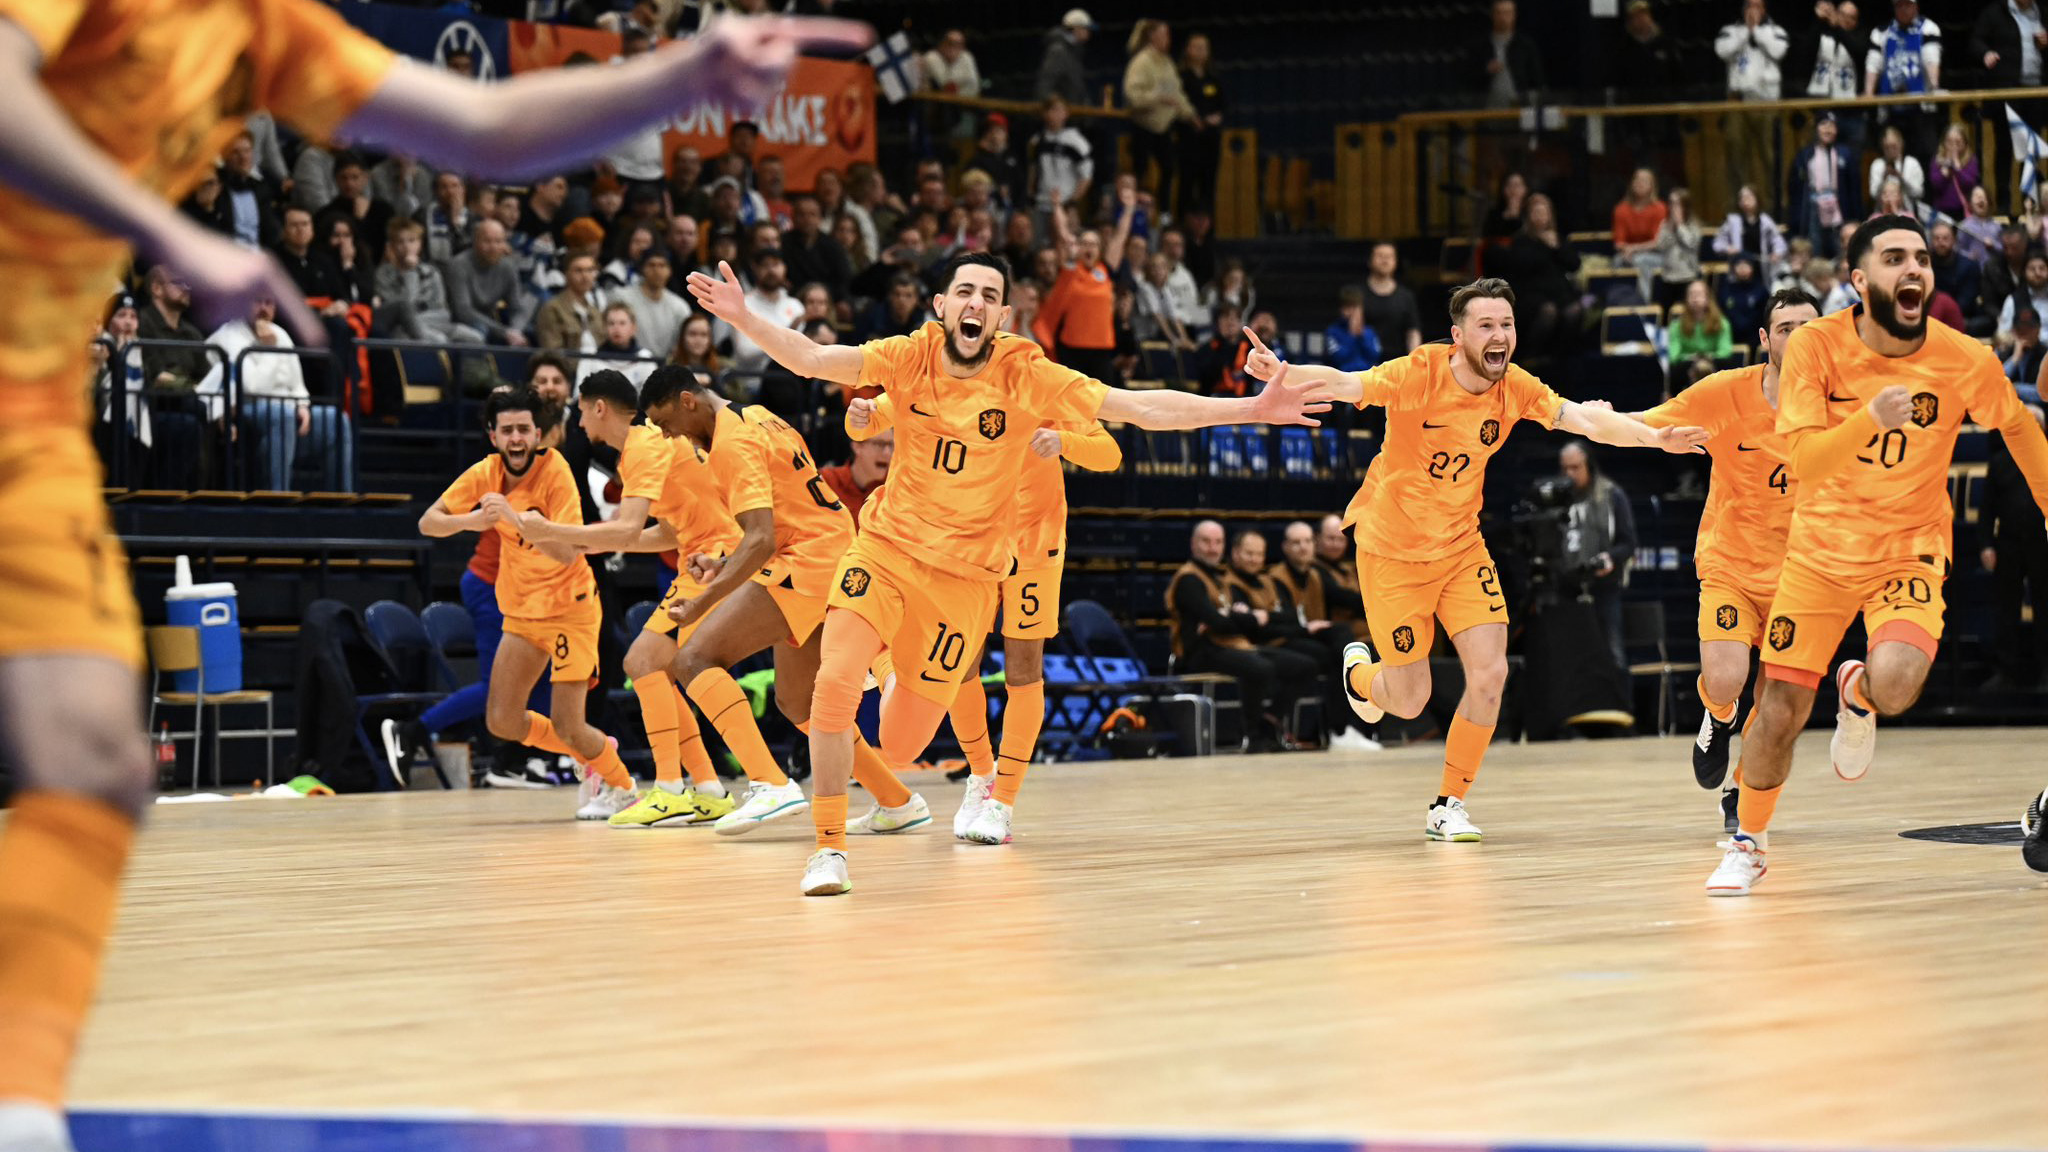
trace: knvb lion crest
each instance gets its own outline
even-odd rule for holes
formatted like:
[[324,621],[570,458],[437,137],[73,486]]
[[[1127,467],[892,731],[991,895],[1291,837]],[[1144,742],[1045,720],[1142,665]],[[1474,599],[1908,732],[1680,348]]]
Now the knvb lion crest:
[[1795,622],[1786,616],[1777,616],[1770,622],[1768,636],[1770,646],[1776,651],[1783,651],[1790,647],[1794,641],[1796,630]]
[[1733,630],[1739,622],[1738,610],[1732,605],[1720,605],[1716,611],[1716,624],[1723,630]]
[[1413,629],[1409,626],[1404,625],[1396,628],[1392,635],[1393,644],[1397,651],[1405,654],[1413,650],[1415,639]]
[[865,594],[871,583],[871,576],[864,568],[851,567],[844,573],[840,582],[840,588],[843,594],[850,598],[856,598]]
[[1006,413],[999,409],[990,409],[982,412],[978,418],[978,430],[985,439],[992,440],[1000,438],[1006,430]]
[[1917,426],[1925,428],[1935,423],[1939,417],[1939,397],[1930,392],[1920,392],[1911,396],[1911,421]]
[[1484,446],[1491,447],[1499,440],[1501,430],[1500,421],[1493,419],[1487,419],[1481,425],[1479,431],[1479,441]]

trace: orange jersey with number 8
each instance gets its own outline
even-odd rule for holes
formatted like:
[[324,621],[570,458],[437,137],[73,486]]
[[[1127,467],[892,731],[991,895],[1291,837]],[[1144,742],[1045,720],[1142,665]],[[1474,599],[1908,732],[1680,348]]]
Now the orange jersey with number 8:
[[[516,526],[500,521],[491,528],[502,536],[500,567],[495,589],[498,606],[506,617],[550,621],[564,616],[595,593],[595,581],[588,564],[579,558],[562,565],[525,540]],[[461,515],[476,509],[485,493],[501,492],[516,512],[536,511],[557,524],[582,525],[581,501],[571,470],[558,451],[537,451],[525,475],[516,479],[507,475],[501,456],[494,452],[467,469],[439,498],[440,505],[450,514]]]

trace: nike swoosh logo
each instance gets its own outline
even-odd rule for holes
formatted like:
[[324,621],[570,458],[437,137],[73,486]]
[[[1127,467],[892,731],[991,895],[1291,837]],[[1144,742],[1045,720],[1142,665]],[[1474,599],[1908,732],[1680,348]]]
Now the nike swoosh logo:
[[1753,446],[1738,444],[1736,449],[1741,452],[1751,452],[1760,450],[1758,446]]
[[951,682],[945,678],[933,677],[927,672],[920,670],[920,678],[925,681],[941,684],[946,684]]
[[1017,625],[1018,630],[1027,630],[1038,626],[1042,622],[1034,621],[1029,622],[1024,622]]
[[1852,396],[1850,397],[1837,396],[1831,392],[1827,394],[1827,400],[1831,402],[1854,402],[1857,398]]
[[1492,612],[1500,612],[1504,611],[1504,605],[1490,605],[1488,609]]
[[931,417],[935,417],[936,414],[920,410],[914,403],[909,406],[909,411],[920,416]]
[[1421,427],[1426,430],[1439,430],[1447,426],[1439,424],[1434,424],[1424,421]]

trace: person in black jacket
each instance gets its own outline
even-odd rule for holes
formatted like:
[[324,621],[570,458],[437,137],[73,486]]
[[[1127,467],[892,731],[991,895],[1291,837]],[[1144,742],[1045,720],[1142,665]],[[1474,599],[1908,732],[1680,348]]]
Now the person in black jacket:
[[[1975,22],[1970,39],[1970,63],[1983,65],[1987,88],[2039,87],[2048,75],[2048,21],[2038,0],[1988,0]],[[2002,195],[2010,192],[2013,185],[2012,171],[2015,161],[2008,132],[1995,132],[1993,187]],[[2039,128],[2048,109],[2048,100],[2013,101],[2014,109],[2027,124]]]
[[1567,576],[1583,579],[1604,630],[1617,667],[1627,668],[1620,601],[1637,538],[1627,493],[1602,474],[1584,441],[1572,441],[1560,450],[1560,468],[1572,486],[1573,503],[1569,506],[1566,551]]
[[[1989,456],[1978,520],[1981,563],[1993,576],[1993,634],[1998,638],[1994,650],[1997,672],[1985,688],[2028,688],[2041,686],[2046,672],[2041,656],[2048,651],[2048,526],[2002,436],[1995,436]],[[2030,600],[2034,608],[2031,625],[2024,621],[2023,603]],[[2041,407],[2028,405],[2036,421],[2048,423]]]
[[[1319,733],[1294,731],[1295,707],[1300,700],[1326,698],[1335,678],[1328,684],[1323,673],[1340,665],[1341,649],[1333,653],[1316,639],[1293,598],[1266,570],[1267,543],[1260,531],[1244,530],[1234,540],[1227,566],[1232,603],[1264,614],[1264,620],[1249,635],[1274,670],[1273,698],[1268,712],[1283,735],[1283,742],[1298,747],[1321,743]],[[1350,709],[1332,697],[1330,702],[1347,713]]]
[[1207,519],[1196,524],[1191,541],[1191,559],[1173,575],[1166,593],[1176,673],[1219,672],[1236,679],[1250,750],[1257,752],[1279,751],[1278,726],[1273,719],[1276,672],[1268,653],[1260,650],[1253,639],[1270,619],[1270,614],[1239,600],[1233,593],[1231,573],[1223,565],[1226,535],[1220,522]]
[[1495,0],[1491,10],[1491,28],[1487,39],[1475,46],[1472,56],[1472,74],[1476,87],[1484,93],[1488,107],[1508,107],[1526,104],[1546,84],[1541,53],[1532,39],[1517,32],[1517,6],[1514,0]]
[[1179,134],[1182,178],[1178,191],[1179,201],[1175,215],[1213,206],[1220,157],[1222,126],[1226,109],[1224,93],[1211,64],[1211,42],[1205,34],[1190,34],[1183,48],[1180,72],[1182,85],[1197,115],[1193,123],[1183,126]]

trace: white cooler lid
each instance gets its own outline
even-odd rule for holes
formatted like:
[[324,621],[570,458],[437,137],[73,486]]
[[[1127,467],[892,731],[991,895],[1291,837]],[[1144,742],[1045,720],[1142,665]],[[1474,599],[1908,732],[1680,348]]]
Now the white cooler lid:
[[209,583],[175,586],[167,590],[165,594],[166,601],[181,600],[208,600],[236,597],[236,585],[226,582]]

